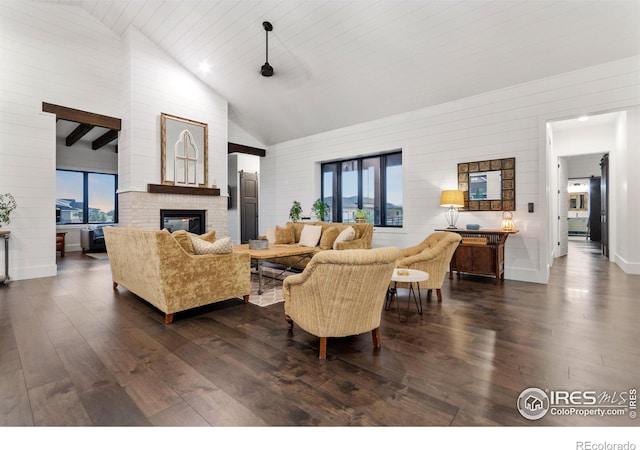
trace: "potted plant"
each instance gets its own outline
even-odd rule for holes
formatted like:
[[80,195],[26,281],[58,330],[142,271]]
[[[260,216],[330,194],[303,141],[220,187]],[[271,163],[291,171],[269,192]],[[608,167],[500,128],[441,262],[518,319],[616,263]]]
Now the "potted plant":
[[295,222],[299,221],[302,213],[302,208],[300,202],[294,200],[289,212],[289,217],[291,221]]
[[9,192],[4,194],[0,194],[0,228],[3,223],[10,224],[10,213],[18,206],[13,196]]
[[330,206],[326,203],[319,197],[313,204],[311,208],[312,211],[320,221],[324,221],[330,210]]
[[356,211],[355,218],[355,222],[358,223],[366,223],[368,218],[368,215],[365,210],[361,209],[357,209]]

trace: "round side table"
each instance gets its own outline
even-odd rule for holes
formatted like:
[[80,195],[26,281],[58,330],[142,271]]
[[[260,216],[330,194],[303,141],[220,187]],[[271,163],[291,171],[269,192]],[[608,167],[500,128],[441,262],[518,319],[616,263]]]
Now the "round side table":
[[[394,287],[389,286],[386,297],[386,301],[385,310],[389,310],[394,297],[396,300],[399,321],[403,322],[400,313],[400,308],[397,290],[397,283],[400,282],[409,283],[409,293],[407,301],[407,311],[404,322],[408,319],[408,314],[410,307],[412,294],[419,314],[423,313],[420,291],[419,286],[419,282],[428,280],[429,274],[423,271],[412,269],[395,268],[391,278]],[[413,286],[416,282],[418,293],[417,297]]]

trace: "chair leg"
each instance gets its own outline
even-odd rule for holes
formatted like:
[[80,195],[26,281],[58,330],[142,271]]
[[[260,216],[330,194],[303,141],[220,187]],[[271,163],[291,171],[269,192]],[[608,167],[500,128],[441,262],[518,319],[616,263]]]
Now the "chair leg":
[[436,289],[437,299],[437,300],[439,303],[442,302],[442,294],[441,289]]
[[319,355],[319,359],[326,359],[326,355],[327,339],[326,337],[320,337],[320,344]]
[[250,295],[248,294],[243,296],[244,300],[244,303],[247,304],[249,303]]
[[170,314],[166,314],[165,317],[165,324],[169,324],[172,323],[174,316],[174,314],[172,313]]
[[285,319],[287,323],[287,328],[288,330],[292,330],[293,328],[293,320],[289,317],[291,316],[285,315]]
[[381,348],[381,343],[380,328],[378,327],[372,330],[372,335],[374,348],[379,349]]

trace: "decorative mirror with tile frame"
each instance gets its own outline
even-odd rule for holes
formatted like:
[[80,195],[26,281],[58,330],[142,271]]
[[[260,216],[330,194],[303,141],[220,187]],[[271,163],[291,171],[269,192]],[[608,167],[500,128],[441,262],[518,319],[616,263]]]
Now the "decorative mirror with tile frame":
[[515,211],[515,158],[497,159],[462,163],[458,163],[458,189],[464,192],[464,210],[473,211]]

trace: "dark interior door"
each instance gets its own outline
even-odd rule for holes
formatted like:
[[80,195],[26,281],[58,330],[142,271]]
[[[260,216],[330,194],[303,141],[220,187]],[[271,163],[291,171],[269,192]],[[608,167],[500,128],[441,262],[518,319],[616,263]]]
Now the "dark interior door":
[[601,232],[601,243],[602,255],[609,257],[608,228],[608,180],[609,176],[608,161],[608,154],[605,154],[601,160],[600,164],[601,168],[601,212],[600,216]]
[[258,236],[258,177],[257,173],[249,173],[242,171],[240,173],[240,214],[241,242],[246,243],[251,239],[256,239]]
[[597,242],[601,242],[601,216],[600,218],[601,210],[601,177],[596,177],[592,176],[590,179],[589,208],[589,231],[588,235],[591,241]]

